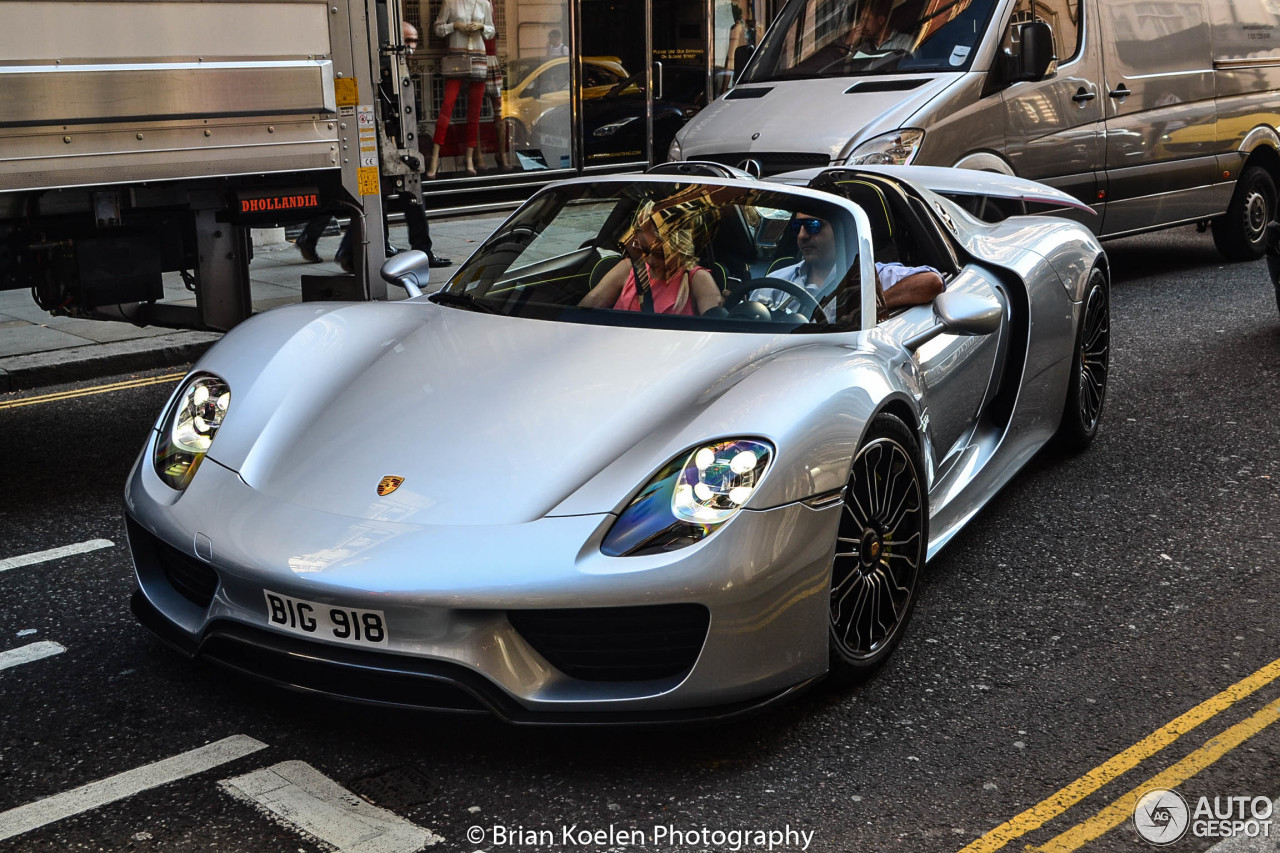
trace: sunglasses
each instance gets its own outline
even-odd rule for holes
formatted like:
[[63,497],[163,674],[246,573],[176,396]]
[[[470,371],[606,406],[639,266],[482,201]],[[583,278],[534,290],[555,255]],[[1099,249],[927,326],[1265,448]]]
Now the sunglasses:
[[790,220],[789,227],[792,234],[798,234],[802,228],[810,235],[817,235],[825,225],[822,220],[814,218],[798,218]]

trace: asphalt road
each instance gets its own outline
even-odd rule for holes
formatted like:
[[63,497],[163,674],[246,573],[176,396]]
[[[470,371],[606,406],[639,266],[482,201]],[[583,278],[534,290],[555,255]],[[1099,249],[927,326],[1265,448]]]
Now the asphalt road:
[[[1041,455],[928,567],[918,611],[903,643],[882,673],[861,687],[820,688],[779,710],[738,724],[689,730],[531,731],[480,719],[369,710],[262,688],[169,652],[134,623],[126,602],[134,586],[120,511],[123,480],[175,379],[89,395],[36,401],[58,388],[0,398],[0,656],[0,729],[0,851],[400,851],[431,843],[439,850],[766,850],[773,830],[773,848],[817,851],[1150,850],[1132,824],[1133,799],[1153,786],[1176,789],[1194,812],[1201,797],[1248,797],[1254,811],[1280,797],[1280,618],[1280,449],[1280,316],[1262,264],[1225,265],[1206,236],[1183,230],[1108,244],[1114,268],[1112,380],[1101,433],[1092,449],[1074,458]],[[95,543],[93,550],[20,566],[14,558],[78,543]],[[1201,852],[1219,842],[1190,834],[1166,849]],[[267,788],[278,791],[274,817],[245,799]],[[1279,850],[1274,836],[1255,849]]]

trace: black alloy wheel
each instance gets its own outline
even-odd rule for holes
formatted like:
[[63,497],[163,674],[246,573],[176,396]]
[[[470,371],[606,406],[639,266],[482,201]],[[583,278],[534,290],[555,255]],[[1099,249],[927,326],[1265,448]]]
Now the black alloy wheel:
[[1057,438],[1061,449],[1070,452],[1078,452],[1088,447],[1096,435],[1105,401],[1109,371],[1110,337],[1109,290],[1105,273],[1095,267],[1091,272],[1083,303],[1080,323],[1077,332],[1067,396]]
[[1274,178],[1265,167],[1255,164],[1245,168],[1239,176],[1235,190],[1226,212],[1212,221],[1212,233],[1215,245],[1221,254],[1229,260],[1248,261],[1257,260],[1263,256],[1267,242],[1266,227],[1277,215],[1277,191]]
[[906,425],[893,415],[881,414],[874,419],[864,442],[853,459],[840,522],[832,570],[829,628],[831,674],[849,681],[868,676],[886,660],[901,637],[913,611],[928,545],[928,508],[918,442]]

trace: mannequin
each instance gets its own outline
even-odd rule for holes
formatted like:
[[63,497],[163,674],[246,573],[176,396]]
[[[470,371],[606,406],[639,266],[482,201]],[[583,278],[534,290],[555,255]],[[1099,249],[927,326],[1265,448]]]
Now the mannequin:
[[492,110],[496,144],[497,148],[495,157],[499,170],[510,171],[511,167],[506,124],[503,120],[502,109],[502,91],[504,78],[501,64],[498,58],[496,49],[497,43],[496,39],[486,38],[484,41],[488,66],[488,76],[485,83],[485,98],[489,100]]
[[465,53],[471,57],[475,67],[484,73],[477,76],[446,78],[443,100],[434,131],[432,153],[426,176],[430,179],[436,177],[441,146],[444,142],[457,96],[464,82],[468,84],[466,142],[464,168],[468,175],[476,175],[475,152],[478,141],[478,126],[487,73],[487,65],[484,40],[496,38],[490,0],[444,0],[434,26],[437,36],[446,40],[450,53]]

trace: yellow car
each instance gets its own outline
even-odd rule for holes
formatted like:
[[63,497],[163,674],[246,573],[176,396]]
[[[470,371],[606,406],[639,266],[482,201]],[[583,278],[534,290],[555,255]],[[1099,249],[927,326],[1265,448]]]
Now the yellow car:
[[[527,146],[529,130],[547,110],[570,102],[570,57],[526,57],[511,60],[507,65],[504,85],[502,114],[510,143],[517,149]],[[582,99],[602,97],[614,86],[630,76],[617,57],[584,57],[582,61]]]

